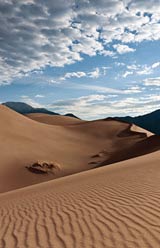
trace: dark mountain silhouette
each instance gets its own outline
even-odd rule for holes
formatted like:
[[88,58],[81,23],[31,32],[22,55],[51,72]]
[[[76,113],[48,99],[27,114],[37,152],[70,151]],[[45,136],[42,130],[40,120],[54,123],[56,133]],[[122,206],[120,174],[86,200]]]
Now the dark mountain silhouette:
[[[154,133],[155,134],[160,135],[160,110],[156,110],[156,111],[143,115],[135,117],[128,116],[124,117],[115,117],[113,118],[121,121],[124,121],[128,123],[132,123]],[[19,113],[23,114],[38,113],[42,113],[52,115],[61,115],[58,113],[56,113],[48,110],[44,108],[35,108],[23,102],[6,102],[2,104],[10,108]],[[78,117],[71,113],[68,113],[64,115],[66,116],[73,117],[75,118],[79,118]]]
[[6,102],[1,104],[4,105],[21,114],[39,113],[43,113],[53,115],[59,115],[59,114],[48,110],[44,108],[35,108],[23,102]]
[[78,117],[71,113],[67,113],[67,114],[64,115],[70,117],[71,117],[79,119]]
[[127,122],[128,123],[133,123],[141,127],[158,135],[160,135],[160,110],[157,110],[155,111],[141,116],[133,117],[128,116],[124,117],[118,117],[114,118],[116,119]]
[[[44,108],[35,108],[31,106],[30,105],[23,102],[6,102],[1,104],[4,105],[17,112],[21,114],[27,114],[36,113],[40,113],[52,115],[61,115],[58,113],[56,113],[48,110]],[[69,113],[64,115],[67,116],[77,118],[79,118],[74,115],[75,114]]]

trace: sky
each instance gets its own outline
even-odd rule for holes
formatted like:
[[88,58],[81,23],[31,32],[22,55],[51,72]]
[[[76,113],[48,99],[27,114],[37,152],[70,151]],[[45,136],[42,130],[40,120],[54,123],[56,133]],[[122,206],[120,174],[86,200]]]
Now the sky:
[[90,120],[112,116],[124,116],[128,115],[135,116],[145,114],[160,108],[160,0],[48,0],[0,0],[0,102],[13,101],[19,101],[27,103],[34,107],[43,107],[62,114],[69,113],[73,113],[81,118]]

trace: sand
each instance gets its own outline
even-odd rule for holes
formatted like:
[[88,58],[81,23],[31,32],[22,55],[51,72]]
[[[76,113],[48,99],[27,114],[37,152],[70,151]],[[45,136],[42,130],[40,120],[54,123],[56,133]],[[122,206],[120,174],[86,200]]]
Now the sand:
[[[1,193],[50,180],[79,172],[92,169],[104,165],[106,165],[135,157],[159,150],[160,146],[160,140],[154,135],[149,135],[145,130],[141,131],[137,131],[139,127],[133,130],[131,125],[126,123],[113,120],[82,121],[78,120],[79,123],[65,125],[71,117],[62,117],[61,125],[50,125],[38,122],[15,112],[0,104],[0,116],[1,120],[0,125],[0,156],[1,160],[0,173],[0,191]],[[26,168],[39,160],[42,161],[50,161],[59,165],[61,169],[54,173],[44,174],[39,174],[33,173]],[[57,116],[52,116],[53,120],[57,123]],[[62,119],[64,124],[62,126]]]
[[[21,115],[0,104],[0,156],[1,160],[0,175],[0,248],[160,248],[160,242],[160,155],[160,137],[136,126],[112,119],[89,121],[84,121],[64,116],[50,116],[43,114],[35,114],[28,116]],[[41,174],[37,173],[37,168],[41,169]]]
[[84,121],[82,120],[77,118],[66,116],[56,115],[52,115],[40,113],[33,113],[31,114],[26,114],[27,117],[33,120],[43,123],[51,125],[63,125],[61,126],[76,124],[81,123]]
[[[0,125],[0,154],[1,158],[0,175],[0,193],[42,182],[57,178],[109,164],[145,154],[158,150],[160,147],[160,142],[157,136],[149,134],[144,130],[142,132],[136,130],[132,130],[132,126],[129,124],[113,120],[100,120],[87,122],[78,120],[78,123],[65,125],[66,122],[69,123],[71,117],[63,117],[52,116],[52,124],[54,119],[56,124],[57,125],[50,125],[38,122],[15,112],[4,106],[0,105],[0,116],[1,120]],[[51,161],[60,165],[60,169],[54,173],[44,174],[39,175],[39,174],[32,173],[26,168],[39,160],[42,161]],[[61,125],[58,125],[58,121],[60,121]],[[150,143],[150,139],[154,140]],[[62,126],[62,119],[64,124]]]
[[159,166],[160,162],[160,152],[155,152],[150,154],[111,165],[84,172],[47,182],[6,193],[0,195],[0,214],[1,218],[0,247],[5,247],[54,248],[105,248],[160,248],[160,242],[160,170]]

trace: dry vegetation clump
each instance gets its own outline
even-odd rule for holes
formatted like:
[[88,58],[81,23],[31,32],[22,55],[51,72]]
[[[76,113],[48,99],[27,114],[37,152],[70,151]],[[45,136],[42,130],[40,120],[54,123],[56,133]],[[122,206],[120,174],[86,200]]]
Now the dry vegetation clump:
[[48,173],[57,174],[55,173],[61,170],[61,169],[60,165],[58,163],[52,162],[42,161],[38,161],[34,163],[31,165],[25,167],[31,172],[37,174],[50,174]]

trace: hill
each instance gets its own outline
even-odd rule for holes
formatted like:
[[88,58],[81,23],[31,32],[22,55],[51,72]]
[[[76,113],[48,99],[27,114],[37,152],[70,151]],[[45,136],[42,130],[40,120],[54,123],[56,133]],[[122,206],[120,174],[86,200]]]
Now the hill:
[[158,135],[160,135],[160,110],[156,110],[156,111],[140,116],[134,117],[129,116],[123,117],[116,117],[116,119],[125,121],[129,123],[135,123],[133,124],[137,125]]
[[26,116],[31,119],[37,121],[41,123],[43,123],[51,125],[62,125],[62,126],[78,124],[78,123],[82,123],[83,121],[78,118],[70,116],[71,115],[64,115],[66,116],[58,115],[52,115],[40,113],[30,113],[32,114],[27,114]]
[[15,111],[21,114],[37,113],[41,113],[53,115],[59,115],[59,114],[48,110],[44,108],[34,108],[31,106],[23,102],[4,102],[6,103],[2,103],[2,105],[6,106]]
[[[45,124],[33,120],[10,109],[3,105],[0,105],[0,138],[0,156],[1,160],[0,173],[0,192],[3,192],[46,181],[60,177],[90,169],[109,164],[156,151],[160,149],[160,141],[158,137],[134,125],[115,120],[79,121],[81,120],[75,120],[79,123],[73,123],[69,125],[70,117],[62,117],[59,124],[54,125],[54,118],[59,116],[53,116],[52,125]],[[33,173],[27,169],[38,161],[48,161],[59,165],[60,170],[54,173],[40,174]]]
[[[52,111],[48,110],[44,108],[35,108],[31,106],[30,105],[23,102],[6,102],[1,104],[3,105],[10,108],[11,109],[19,113],[24,115],[29,114],[38,113],[52,115],[61,115],[58,113],[56,113]],[[66,116],[72,117],[78,119],[79,119],[78,117],[71,113],[68,113],[63,116]]]

